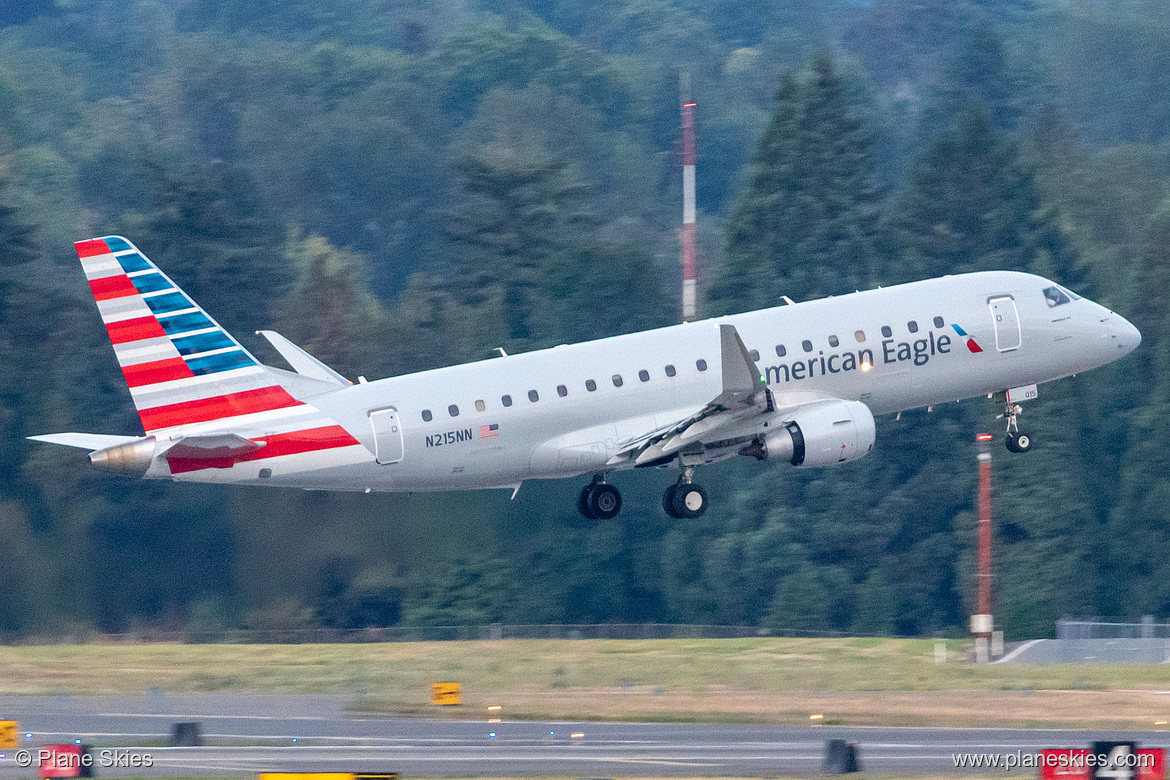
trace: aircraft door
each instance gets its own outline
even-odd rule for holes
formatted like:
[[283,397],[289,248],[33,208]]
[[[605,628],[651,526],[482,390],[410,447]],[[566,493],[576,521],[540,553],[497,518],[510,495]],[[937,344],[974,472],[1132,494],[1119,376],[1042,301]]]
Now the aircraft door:
[[990,298],[989,305],[995,330],[997,350],[1001,352],[1010,351],[1020,348],[1021,343],[1021,332],[1018,314],[1014,300],[1010,295]]
[[368,411],[375,441],[375,452],[376,462],[383,465],[401,462],[404,456],[404,440],[398,412],[394,407]]

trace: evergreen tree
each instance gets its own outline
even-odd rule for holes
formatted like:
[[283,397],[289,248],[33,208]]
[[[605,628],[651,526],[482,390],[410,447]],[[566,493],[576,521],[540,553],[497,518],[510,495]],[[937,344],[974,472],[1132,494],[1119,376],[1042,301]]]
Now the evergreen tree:
[[818,572],[810,563],[801,561],[789,575],[783,578],[777,589],[769,611],[763,623],[767,627],[779,631],[813,631],[824,630],[829,627],[830,613],[830,597]]
[[1016,88],[1002,40],[990,23],[984,19],[976,23],[950,59],[932,106],[925,113],[920,130],[927,138],[936,136],[939,129],[952,125],[960,118],[966,106],[975,103],[985,106],[993,123],[1000,128],[1014,128],[1020,113],[1016,100]]
[[873,185],[874,160],[872,138],[849,104],[847,82],[838,72],[829,53],[823,52],[814,60],[811,72],[803,82],[784,75],[776,92],[771,119],[758,145],[750,186],[737,205],[729,221],[726,257],[707,293],[713,309],[722,313],[776,305],[783,294],[798,300],[844,292],[867,286],[872,279],[873,241],[876,197]]
[[305,239],[291,241],[287,254],[291,266],[303,268],[301,281],[293,292],[278,307],[278,331],[341,374],[353,378],[382,369],[385,361],[378,356],[377,337],[383,326],[383,309],[368,291],[363,276],[363,262],[359,255],[332,247],[323,237],[312,235]]
[[154,188],[152,209],[146,216],[145,230],[136,244],[229,331],[239,334],[270,326],[269,308],[281,298],[294,277],[281,252],[283,226],[264,206],[245,172],[218,165],[194,166],[183,176],[173,176],[155,161],[146,163]]
[[1170,568],[1165,551],[1170,549],[1170,485],[1164,477],[1170,467],[1170,304],[1165,293],[1170,286],[1170,198],[1164,199],[1150,220],[1137,276],[1138,301],[1135,321],[1144,336],[1140,352],[1126,359],[1139,361],[1137,371],[1147,379],[1148,394],[1139,408],[1134,411],[1122,463],[1121,494],[1109,520],[1111,578],[1117,585],[1110,600],[1116,609],[1128,614],[1149,613],[1166,614],[1170,609]]
[[586,185],[565,160],[534,150],[523,156],[513,149],[496,147],[478,155],[463,155],[455,164],[463,195],[450,213],[448,232],[458,249],[455,285],[460,302],[473,308],[485,307],[501,316],[505,331],[485,334],[496,343],[484,342],[485,351],[502,343],[524,346],[540,335],[535,328],[549,268],[583,228],[594,222],[586,200]]
[[908,189],[895,208],[887,238],[891,244],[885,280],[890,283],[979,270],[1027,270],[1054,276],[1075,287],[1082,281],[1078,260],[1051,213],[1042,212],[1032,170],[1022,158],[1017,144],[997,130],[981,107],[971,105],[956,128],[941,135],[915,167]]

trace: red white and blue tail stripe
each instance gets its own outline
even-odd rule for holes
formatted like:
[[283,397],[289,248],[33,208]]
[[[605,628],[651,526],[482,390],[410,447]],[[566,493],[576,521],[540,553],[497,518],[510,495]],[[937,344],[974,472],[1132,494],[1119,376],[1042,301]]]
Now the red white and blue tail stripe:
[[79,257],[146,432],[290,409],[302,404],[276,382],[265,368],[243,347],[125,238],[111,236],[75,243]]

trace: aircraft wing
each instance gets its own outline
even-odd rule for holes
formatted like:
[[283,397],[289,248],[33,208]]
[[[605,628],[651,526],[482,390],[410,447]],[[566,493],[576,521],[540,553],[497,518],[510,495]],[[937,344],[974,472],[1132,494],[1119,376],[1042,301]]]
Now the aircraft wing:
[[747,443],[746,438],[756,434],[762,416],[831,399],[823,394],[810,392],[786,394],[779,404],[767,386],[762,375],[734,326],[720,323],[722,391],[700,410],[671,424],[646,433],[626,443],[607,465],[620,466],[632,460],[637,468],[662,465],[691,450],[699,450],[704,446],[724,444],[729,447]]

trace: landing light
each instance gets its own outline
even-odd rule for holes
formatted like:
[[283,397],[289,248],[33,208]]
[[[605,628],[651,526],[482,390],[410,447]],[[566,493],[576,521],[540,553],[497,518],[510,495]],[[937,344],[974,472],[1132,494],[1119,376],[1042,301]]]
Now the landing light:
[[869,372],[872,368],[872,363],[867,362],[863,361],[860,365],[860,369],[864,372]]

